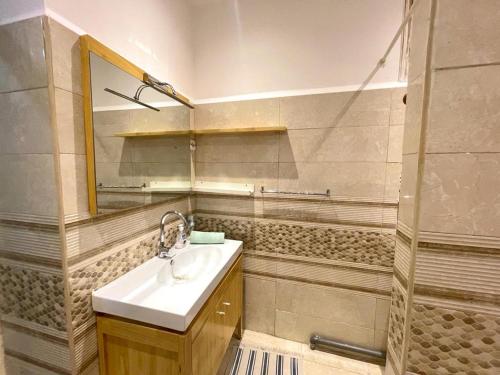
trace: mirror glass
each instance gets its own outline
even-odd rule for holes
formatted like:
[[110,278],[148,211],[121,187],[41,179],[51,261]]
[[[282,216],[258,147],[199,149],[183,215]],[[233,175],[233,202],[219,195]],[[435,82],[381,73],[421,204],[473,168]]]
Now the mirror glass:
[[92,103],[94,142],[97,209],[98,214],[107,213],[169,200],[188,193],[190,186],[190,157],[189,136],[184,135],[170,136],[141,136],[137,137],[125,136],[135,132],[149,132],[175,130],[190,130],[190,108],[150,87],[146,87],[139,91],[139,101],[160,111],[156,111],[121,96],[132,98],[144,83],[100,57],[90,52]]

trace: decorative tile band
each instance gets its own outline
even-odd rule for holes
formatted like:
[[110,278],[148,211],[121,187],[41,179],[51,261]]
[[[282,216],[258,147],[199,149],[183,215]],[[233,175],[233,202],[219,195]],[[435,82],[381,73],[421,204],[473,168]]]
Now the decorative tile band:
[[388,343],[395,354],[398,362],[402,361],[402,353],[404,342],[404,336],[406,316],[406,311],[407,297],[406,295],[395,279],[392,288],[392,294],[389,322]]
[[66,331],[66,322],[64,306],[64,282],[62,274],[56,273],[53,274],[31,269],[4,263],[0,265],[0,308],[3,315],[13,316],[61,331]]
[[196,228],[203,231],[224,231],[227,238],[242,240],[244,244],[244,248],[269,253],[335,260],[388,267],[392,267],[394,259],[394,240],[393,236],[376,231],[369,231],[341,230],[332,228],[314,227],[296,224],[291,224],[277,221],[273,222],[247,219],[243,218],[221,218],[207,217],[203,215],[196,215]]
[[500,372],[500,360],[498,356],[500,352],[500,317],[496,317],[464,311],[447,309],[439,307],[415,304],[413,308],[409,355],[408,360],[408,370],[420,374],[463,374],[488,375]]

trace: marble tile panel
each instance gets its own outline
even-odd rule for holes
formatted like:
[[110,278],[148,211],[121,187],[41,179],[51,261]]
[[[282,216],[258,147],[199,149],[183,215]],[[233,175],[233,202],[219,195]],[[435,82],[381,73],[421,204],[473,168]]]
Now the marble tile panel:
[[83,103],[83,99],[80,95],[71,93],[62,89],[56,88],[55,91],[55,101],[57,128],[60,153],[69,153],[83,155],[86,153],[85,148],[85,135],[84,126]]
[[282,311],[290,312],[303,316],[310,316],[330,320],[336,322],[373,329],[374,327],[376,308],[376,298],[362,294],[340,290],[333,288],[281,280],[278,279],[276,293],[276,309]]
[[405,155],[417,153],[418,152],[421,140],[422,124],[422,117],[424,94],[424,85],[423,78],[421,75],[419,78],[409,84],[407,98],[407,108],[405,118],[402,153]]
[[281,135],[280,139],[279,162],[330,162],[334,161],[345,162],[382,162],[386,160],[388,144],[388,126],[378,126],[376,127],[353,127],[337,128],[315,129],[290,130],[285,134]]
[[52,19],[48,17],[48,23],[51,41],[52,53],[52,65],[54,80],[54,86],[76,94],[82,95],[81,76],[81,61],[79,35]]
[[250,100],[209,104],[203,104],[197,105],[194,112],[195,120],[195,129],[218,128],[262,127],[270,127],[279,125],[279,114],[280,112],[279,99],[260,99],[258,100]]
[[405,119],[406,106],[403,101],[403,97],[408,91],[407,86],[402,88],[395,88],[391,90],[391,102],[390,125],[393,126],[397,126],[404,125]]
[[402,163],[403,144],[404,126],[390,126],[387,156],[387,162],[392,163]]
[[188,162],[160,162],[156,163],[133,163],[134,168],[135,180],[137,180],[139,184],[148,183],[151,181],[190,181],[190,176],[191,168]]
[[133,163],[106,163],[96,162],[96,182],[97,184],[122,186],[131,185],[139,185],[143,183],[142,178],[136,174]]
[[217,162],[221,163],[228,162],[236,163],[253,162],[269,163],[278,162],[279,146],[279,134],[244,134],[242,135],[205,135],[196,137],[196,162]]
[[332,320],[276,310],[276,327],[275,336],[303,343],[308,343],[312,334],[320,334],[337,340],[351,342],[349,343],[367,347],[372,347],[374,343],[374,333],[373,329],[350,325],[338,322]]
[[190,109],[182,105],[177,106],[162,107],[159,112],[155,112],[148,109],[137,109],[129,110],[130,122],[130,129],[137,131],[150,131],[170,129],[171,130],[188,130],[190,127]]
[[376,298],[375,323],[375,329],[378,331],[388,331],[389,320],[391,301],[388,299]]
[[262,185],[268,189],[277,189],[278,181],[278,163],[203,163],[197,162],[195,175],[197,180],[215,182],[220,182],[250,184],[254,184],[257,191]]
[[403,167],[402,163],[386,163],[386,173],[384,195],[384,202],[397,202],[399,201],[401,181],[402,167]]
[[438,71],[433,74],[433,87],[430,105],[430,122],[427,130],[426,141],[426,153],[478,152],[500,152],[500,65],[479,67]]
[[383,90],[367,90],[357,94],[350,92],[312,95],[288,97],[280,99],[280,125],[285,126],[289,129],[326,128],[332,128],[356,126],[385,126],[389,124],[391,95],[390,89]]
[[88,198],[87,180],[86,155],[62,154],[60,156],[60,161],[62,188],[62,195],[64,212],[65,216],[76,214],[88,214],[89,207]]
[[446,67],[495,63],[500,62],[500,49],[491,47],[500,45],[500,34],[498,30],[498,20],[500,13],[497,0],[481,0],[480,5],[472,0],[439,0],[437,4],[436,20],[434,38],[435,46],[433,60],[433,67]]
[[268,279],[245,275],[244,280],[244,297],[245,305],[244,309],[245,329],[264,333],[274,335],[275,327],[275,310],[276,288],[276,281],[272,279]]
[[93,120],[94,130],[97,135],[102,136],[112,136],[116,132],[131,130],[133,129],[130,124],[131,124],[131,110],[115,110],[111,111],[93,111]]
[[0,92],[9,92],[44,87],[48,85],[47,76],[47,70],[45,58],[44,41],[41,16],[22,21],[0,26],[0,76],[2,79],[0,82]]
[[420,214],[420,230],[425,231],[500,237],[500,228],[497,224],[499,216],[500,196],[497,186],[500,186],[500,153],[472,154],[426,154],[422,191]]
[[26,214],[57,217],[58,204],[54,173],[53,156],[46,154],[32,154],[26,155],[20,154],[0,155],[0,176],[9,176],[0,185],[0,212],[16,214]]
[[418,164],[418,159],[416,154],[411,154],[409,155],[404,155],[403,160],[401,176],[401,183],[399,199],[398,221],[400,221],[410,228],[413,228],[415,197],[417,186]]
[[50,114],[48,92],[46,88],[36,89],[0,94],[0,131],[2,135],[0,138],[0,153],[5,154],[24,154],[28,153],[39,154],[50,154],[53,152],[52,131],[50,123]]
[[172,137],[158,138],[154,137],[152,138],[140,138],[127,140],[125,138],[125,147],[130,145],[133,149],[132,158],[132,162],[146,162],[185,163],[190,163],[190,152],[189,137]]
[[297,162],[295,163],[280,163],[279,168],[279,189],[285,191],[297,191],[324,192],[329,188],[333,197],[343,197],[360,200],[382,201],[384,196],[385,182],[385,174],[386,162],[330,162],[320,163],[316,162],[312,163]]
[[133,158],[133,141],[125,138],[115,137],[109,137],[94,137],[94,149],[95,161],[98,163],[131,163]]
[[427,52],[429,34],[431,6],[433,0],[421,0],[416,3],[417,8],[415,9],[411,24],[410,39],[410,46],[408,78],[408,82],[411,84],[414,80],[425,72]]

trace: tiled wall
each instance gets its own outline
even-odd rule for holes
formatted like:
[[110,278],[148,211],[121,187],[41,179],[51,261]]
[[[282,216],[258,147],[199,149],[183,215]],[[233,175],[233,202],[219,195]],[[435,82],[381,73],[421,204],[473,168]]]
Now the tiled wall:
[[[390,327],[402,337],[402,345],[392,337],[389,341],[389,360],[388,373],[444,374],[455,373],[480,374],[497,374],[500,370],[497,354],[500,350],[500,280],[498,273],[500,262],[500,219],[498,215],[498,187],[500,183],[500,128],[497,123],[500,113],[500,54],[498,26],[498,2],[493,0],[482,1],[480,5],[471,0],[427,0],[420,2],[413,23],[410,63],[410,77],[404,141],[402,183],[395,265],[395,278]],[[404,309],[397,308],[394,302],[399,294],[404,296]]]
[[2,178],[0,189],[0,257],[1,279],[0,304],[5,354],[6,369],[8,373],[21,373],[21,367],[31,371],[34,367],[42,369],[40,373],[67,373],[71,369],[66,320],[64,289],[64,256],[59,225],[59,215],[60,209],[58,171],[60,161],[57,149],[57,134],[54,129],[54,96],[50,78],[52,71],[50,56],[46,55],[48,28],[47,19],[35,18],[0,27],[0,69],[2,78],[0,84],[0,174]]
[[281,134],[197,136],[196,141],[196,179],[221,182],[254,183],[257,192],[262,185],[268,190],[324,192],[331,189],[331,198],[257,194],[253,197],[238,197],[197,194],[196,200],[197,229],[225,231],[227,237],[244,240],[245,300],[246,328],[306,343],[313,332],[370,348],[385,349],[394,253],[394,240],[398,199],[404,114],[402,99],[405,89],[363,91],[352,103],[353,92],[198,105],[194,112],[196,128],[263,126],[285,126],[290,130]]
[[114,133],[132,131],[152,131],[167,128],[181,130],[190,130],[190,110],[184,106],[163,107],[160,112],[153,112],[149,109],[112,110],[94,112],[95,150],[97,182],[106,185],[139,185],[153,181],[190,181],[190,158],[189,137],[122,138],[114,136]]
[[[153,256],[156,247],[159,216],[169,209],[191,212],[189,197],[182,197],[142,208],[95,218],[89,218],[87,195],[81,84],[80,53],[77,35],[49,18],[39,17],[0,27],[0,69],[2,76],[0,87],[0,151],[0,174],[3,179],[0,189],[0,307],[7,374],[97,374],[97,351],[94,316],[90,304],[91,291],[119,276]],[[173,222],[168,228],[169,240],[173,239]]]

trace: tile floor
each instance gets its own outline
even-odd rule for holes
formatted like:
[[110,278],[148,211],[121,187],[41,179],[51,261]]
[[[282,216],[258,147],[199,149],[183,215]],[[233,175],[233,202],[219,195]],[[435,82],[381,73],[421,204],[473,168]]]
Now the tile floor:
[[[308,345],[252,331],[245,330],[241,343],[234,341],[232,345],[249,346],[262,349],[284,353],[291,354],[302,359],[304,372],[302,375],[384,375],[384,367],[355,360],[319,351],[314,351],[310,349]],[[219,375],[225,375],[229,373],[229,361],[228,359],[219,371]]]

